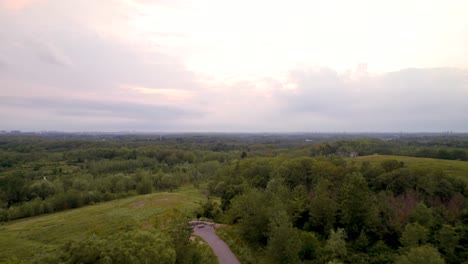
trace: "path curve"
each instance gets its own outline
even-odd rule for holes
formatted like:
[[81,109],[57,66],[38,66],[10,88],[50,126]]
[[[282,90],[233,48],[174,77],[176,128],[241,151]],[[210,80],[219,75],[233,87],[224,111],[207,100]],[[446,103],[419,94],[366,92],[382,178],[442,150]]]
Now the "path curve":
[[212,249],[214,253],[217,257],[220,264],[240,264],[240,263],[227,244],[221,239],[217,236],[213,227],[211,224],[205,224],[201,223],[199,224],[193,225],[194,234],[200,237],[207,242]]

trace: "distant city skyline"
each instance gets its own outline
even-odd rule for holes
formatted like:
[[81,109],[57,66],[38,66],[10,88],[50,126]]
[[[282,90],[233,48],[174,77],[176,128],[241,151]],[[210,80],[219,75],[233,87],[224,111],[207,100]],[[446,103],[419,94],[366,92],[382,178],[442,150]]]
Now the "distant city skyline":
[[0,130],[86,132],[134,131],[139,132],[351,132],[468,132],[468,0],[406,1],[337,0],[327,1],[275,1],[155,0],[64,1],[56,0],[0,0]]

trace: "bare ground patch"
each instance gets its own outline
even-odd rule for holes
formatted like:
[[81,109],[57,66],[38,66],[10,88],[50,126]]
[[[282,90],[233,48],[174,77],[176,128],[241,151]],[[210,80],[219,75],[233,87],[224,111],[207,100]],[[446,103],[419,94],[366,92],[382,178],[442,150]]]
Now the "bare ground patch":
[[173,198],[169,197],[171,198],[157,198],[150,200],[143,200],[134,202],[129,204],[129,207],[134,208],[141,208],[147,206],[160,204],[175,201],[176,199],[177,198]]
[[129,207],[134,208],[140,208],[145,206],[146,205],[146,201],[136,201],[138,202],[134,202],[130,204],[129,203]]

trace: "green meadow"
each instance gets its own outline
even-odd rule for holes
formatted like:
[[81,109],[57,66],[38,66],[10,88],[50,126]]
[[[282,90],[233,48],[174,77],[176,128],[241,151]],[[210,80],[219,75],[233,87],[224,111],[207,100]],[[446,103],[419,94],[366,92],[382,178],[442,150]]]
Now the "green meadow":
[[70,240],[80,240],[95,234],[106,236],[118,231],[132,228],[153,229],[153,224],[175,209],[182,211],[195,209],[205,198],[201,190],[190,187],[181,187],[177,192],[161,192],[138,196],[87,206],[82,208],[28,218],[0,224],[0,260],[15,257],[26,260],[30,259],[37,253],[53,251]]
[[371,155],[367,156],[364,156],[352,158],[352,160],[356,161],[359,163],[366,161],[373,163],[379,163],[383,161],[392,159],[403,162],[410,168],[426,169],[431,170],[442,170],[447,174],[459,178],[463,178],[464,180],[468,180],[468,162],[466,161],[447,160],[427,158],[412,157],[404,156],[382,155]]

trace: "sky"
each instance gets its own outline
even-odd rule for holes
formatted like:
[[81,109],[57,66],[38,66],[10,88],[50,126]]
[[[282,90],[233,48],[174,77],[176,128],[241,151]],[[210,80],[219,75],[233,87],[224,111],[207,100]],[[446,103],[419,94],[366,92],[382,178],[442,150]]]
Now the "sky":
[[468,132],[468,8],[468,0],[308,0],[240,0],[234,1],[212,0],[105,0],[0,0],[0,130],[90,132],[136,131],[141,132],[439,132]]

